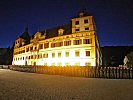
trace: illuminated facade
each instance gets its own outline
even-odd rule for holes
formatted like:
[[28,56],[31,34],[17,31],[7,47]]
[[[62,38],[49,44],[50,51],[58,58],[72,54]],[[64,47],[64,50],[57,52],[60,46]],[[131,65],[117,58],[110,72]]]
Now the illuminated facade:
[[100,53],[100,48],[98,40],[96,33],[96,29],[94,21],[93,16],[89,16],[83,11],[81,11],[77,17],[72,19],[70,24],[65,25],[51,29],[43,31],[37,32],[35,34],[27,43],[25,41],[27,40],[22,37],[22,36],[15,40],[13,60],[12,64],[15,65],[35,65],[54,66],[98,66],[101,64]]

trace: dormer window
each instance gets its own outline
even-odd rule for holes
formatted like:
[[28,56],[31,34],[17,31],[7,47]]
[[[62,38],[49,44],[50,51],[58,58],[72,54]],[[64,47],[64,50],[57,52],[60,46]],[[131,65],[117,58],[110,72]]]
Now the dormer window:
[[64,31],[64,29],[60,29],[59,28],[58,33],[59,36],[63,35]]

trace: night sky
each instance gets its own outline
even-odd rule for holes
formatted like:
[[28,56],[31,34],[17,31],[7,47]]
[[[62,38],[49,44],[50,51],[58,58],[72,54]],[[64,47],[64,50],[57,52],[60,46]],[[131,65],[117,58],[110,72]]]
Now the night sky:
[[99,40],[101,46],[127,46],[133,45],[133,0],[1,0],[0,3],[0,48],[11,46],[12,46],[15,39],[23,33],[26,26],[28,23],[29,29],[29,34],[32,35],[39,30],[43,30],[55,27],[66,24],[71,22],[71,18],[75,17],[81,9],[83,4],[84,6],[85,4],[88,14],[94,16],[97,27],[97,32]]

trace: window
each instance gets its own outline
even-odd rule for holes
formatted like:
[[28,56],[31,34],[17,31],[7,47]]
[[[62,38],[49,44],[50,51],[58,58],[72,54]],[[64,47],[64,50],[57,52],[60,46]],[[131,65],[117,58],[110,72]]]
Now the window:
[[86,44],[91,44],[92,43],[92,39],[83,39],[83,43]]
[[63,42],[57,42],[55,45],[55,47],[59,47],[63,46]]
[[30,51],[29,50],[29,46],[27,49],[26,47],[26,52]]
[[51,63],[51,66],[55,66],[55,63]]
[[36,48],[38,47],[34,47],[34,50],[38,49]]
[[80,56],[80,52],[79,51],[75,51],[75,57],[79,57]]
[[39,49],[43,49],[43,44],[39,44]]
[[39,58],[42,58],[42,54],[39,54]]
[[35,55],[35,59],[37,59],[37,57],[39,56]]
[[69,57],[69,52],[67,52],[65,53],[66,57]]
[[58,58],[61,58],[61,52],[58,53]]
[[85,65],[87,66],[91,66],[91,63],[90,62],[86,62]]
[[37,55],[37,59],[39,59],[39,55]]
[[85,19],[84,22],[85,24],[88,23],[88,19]]
[[61,46],[63,46],[63,42],[59,42],[58,44],[59,48]]
[[45,43],[44,46],[44,48],[49,48],[49,43]]
[[30,47],[30,50],[33,50],[33,47]]
[[77,27],[76,32],[79,32],[79,28],[78,29]]
[[79,25],[79,21],[77,21],[76,20],[75,25]]
[[64,46],[68,46],[71,45],[71,40],[67,41],[64,41]]
[[29,58],[30,60],[30,55]]
[[47,62],[46,63],[45,61],[44,66],[47,66]]
[[48,58],[48,53],[44,53],[46,54],[43,54],[43,58]]
[[57,63],[57,66],[62,66],[62,65],[61,61],[60,63]]
[[90,51],[86,51],[86,56],[90,56]]
[[55,58],[55,53],[52,53],[52,58]]
[[33,55],[33,59],[37,58],[35,57],[37,56]]
[[66,61],[65,66],[70,66],[70,64],[71,63],[67,62]]
[[24,56],[23,59],[24,61]]
[[74,45],[77,45],[82,44],[82,40],[81,39],[79,40],[74,40]]
[[89,30],[89,27],[86,27],[85,30]]
[[25,50],[22,50],[22,53],[25,53]]
[[33,55],[31,55],[31,59],[33,59]]
[[77,62],[76,61],[75,66],[80,66],[80,64],[81,63]]
[[55,43],[51,43],[51,48],[55,47]]

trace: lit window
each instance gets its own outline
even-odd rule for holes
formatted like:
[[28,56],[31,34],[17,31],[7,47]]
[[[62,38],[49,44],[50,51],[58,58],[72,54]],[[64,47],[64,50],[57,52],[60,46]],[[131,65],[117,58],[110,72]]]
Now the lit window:
[[55,53],[52,53],[52,58],[55,58]]
[[79,25],[79,21],[77,21],[76,20],[75,25]]
[[46,63],[45,61],[44,66],[47,66],[47,62]]
[[80,64],[81,63],[77,62],[76,61],[75,66],[80,66]]
[[71,40],[67,41],[64,41],[64,46],[68,46],[71,45]]
[[55,47],[55,43],[51,43],[51,48]]
[[43,49],[43,44],[39,44],[39,49]]
[[35,59],[37,59],[37,57],[39,56],[35,55]]
[[83,39],[83,43],[86,44],[91,44],[92,43],[92,39]]
[[82,40],[81,39],[79,40],[74,40],[74,45],[77,45],[82,44]]
[[35,57],[37,56],[33,55],[33,59],[37,58]]
[[79,51],[75,51],[75,56],[78,57],[80,56],[80,52]]
[[55,63],[51,63],[51,66],[55,66]]
[[91,66],[91,63],[90,62],[86,62],[85,65],[87,66]]
[[61,53],[58,53],[58,58],[61,58]]
[[43,58],[48,58],[48,53],[44,54],[43,53]]
[[85,24],[88,23],[88,19],[85,19],[84,22]]
[[57,63],[57,66],[62,66],[62,65],[61,61],[60,63]]
[[71,63],[67,62],[66,61],[65,66],[70,66],[70,64]]
[[86,56],[90,56],[90,51],[86,51]]
[[45,43],[44,46],[44,48],[49,48],[49,43]]
[[59,47],[63,46],[63,42],[57,42],[56,44],[55,42],[55,47]]
[[31,59],[33,59],[33,55],[31,55]]
[[41,55],[40,53],[39,58],[42,58],[42,54]]
[[66,57],[69,57],[69,52],[67,52],[65,53]]

